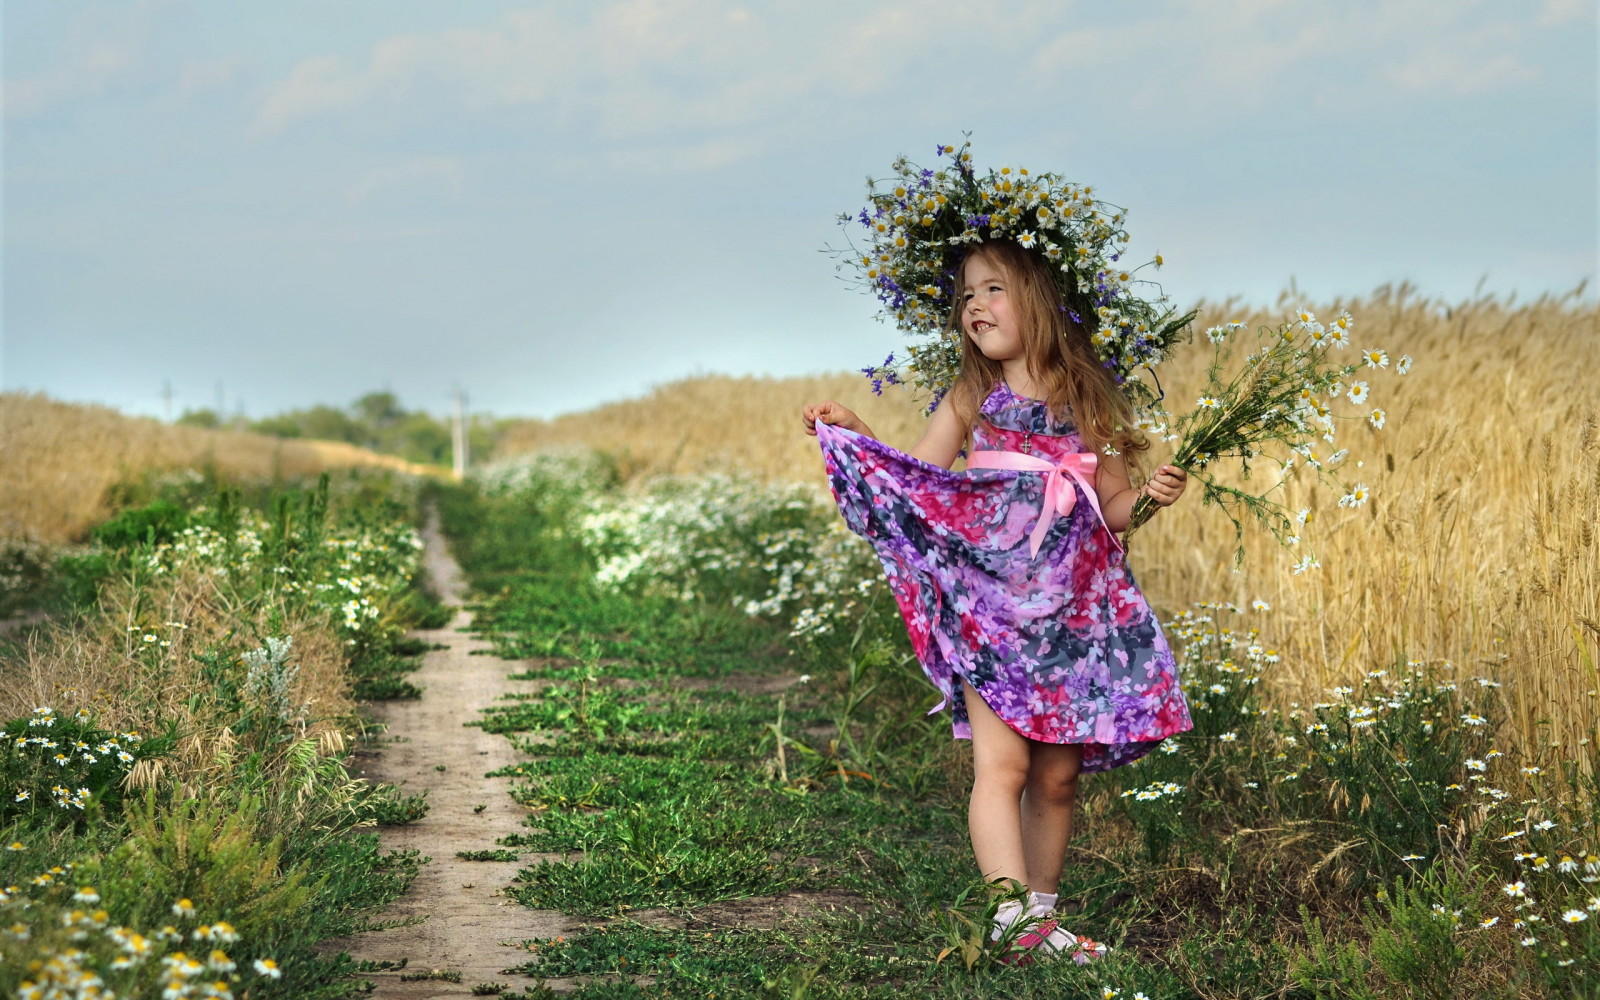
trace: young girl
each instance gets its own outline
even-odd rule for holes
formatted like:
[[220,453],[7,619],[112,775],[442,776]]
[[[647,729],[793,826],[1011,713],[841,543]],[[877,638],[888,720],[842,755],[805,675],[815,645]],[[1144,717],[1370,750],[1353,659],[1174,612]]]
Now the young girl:
[[[975,771],[968,826],[979,869],[987,881],[1011,881],[1029,890],[1028,901],[1002,903],[992,937],[1017,934],[1012,958],[1066,954],[1081,963],[1108,950],[1049,921],[1073,821],[1078,775],[1131,763],[1165,738],[1192,727],[1170,650],[1126,563],[1118,538],[1140,493],[1169,506],[1186,488],[1184,470],[1164,465],[1141,487],[1132,486],[1126,458],[1147,445],[1130,435],[1131,405],[1099,362],[1087,334],[1067,310],[1045,260],[1014,242],[994,239],[969,251],[956,274],[957,301],[947,323],[963,343],[960,376],[908,454],[883,444],[854,412],[831,400],[803,408],[806,432],[819,438],[835,498],[850,527],[875,544],[922,667],[952,708],[955,737],[972,739]],[[968,441],[967,473],[949,471]]]

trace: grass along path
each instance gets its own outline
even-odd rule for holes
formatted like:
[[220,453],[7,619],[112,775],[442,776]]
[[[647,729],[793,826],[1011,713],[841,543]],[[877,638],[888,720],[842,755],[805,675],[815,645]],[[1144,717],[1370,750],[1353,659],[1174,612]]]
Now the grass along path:
[[[1276,677],[1280,659],[1256,625],[1263,610],[1204,603],[1163,623],[1180,654],[1196,727],[1130,767],[1086,777],[1060,891],[1067,927],[1113,945],[1111,956],[1082,967],[1056,960],[1022,968],[997,964],[963,823],[971,753],[950,738],[948,718],[924,716],[930,692],[906,653],[892,604],[865,599],[848,630],[810,649],[787,641],[782,624],[745,617],[746,599],[769,589],[754,573],[778,571],[790,499],[774,495],[762,520],[748,495],[685,493],[669,483],[642,499],[605,500],[605,476],[554,464],[516,479],[438,490],[441,518],[478,595],[474,625],[505,659],[531,661],[539,687],[489,709],[481,725],[507,734],[527,756],[511,768],[513,797],[529,809],[523,830],[495,841],[499,847],[547,853],[519,868],[511,893],[525,905],[585,919],[573,933],[531,944],[527,971],[586,1000],[955,999],[1351,1000],[1600,998],[1591,970],[1599,967],[1595,796],[1574,765],[1498,746],[1496,683],[1435,659],[1375,664],[1323,703],[1272,710],[1258,692]],[[596,583],[612,559],[643,561],[636,589],[620,592]]]
[[[378,1000],[403,1000],[471,995],[475,985],[493,982],[516,988],[532,983],[527,977],[501,974],[528,957],[517,945],[526,940],[557,937],[569,929],[570,921],[557,912],[528,909],[502,893],[518,868],[517,862],[464,860],[456,854],[481,849],[500,836],[518,831],[525,811],[508,796],[508,780],[484,776],[523,759],[505,739],[468,725],[506,692],[529,687],[505,678],[517,666],[489,655],[488,644],[465,634],[473,616],[463,608],[445,629],[413,632],[418,639],[445,647],[429,651],[410,679],[423,690],[422,698],[380,702],[372,713],[389,728],[374,752],[356,761],[362,775],[375,782],[392,782],[407,794],[427,793],[428,812],[408,825],[384,827],[380,832],[385,850],[415,849],[430,859],[406,893],[373,922],[400,921],[403,925],[362,934],[336,943],[364,961],[407,962],[405,969],[372,973]],[[424,530],[426,571],[442,602],[460,608],[465,590],[460,572],[441,535],[435,513]],[[433,970],[459,974],[459,981],[411,978]]]
[[538,943],[524,971],[547,977],[552,991],[577,978],[576,996],[595,1000],[891,997],[1059,997],[1064,984],[1091,987],[1103,980],[1074,968],[1040,968],[974,981],[957,958],[939,965],[940,950],[969,941],[968,927],[944,908],[974,879],[960,811],[932,791],[965,782],[945,722],[898,711],[856,754],[874,761],[873,774],[844,764],[837,741],[867,738],[832,690],[822,691],[776,629],[725,607],[621,595],[594,587],[591,570],[554,515],[536,503],[496,502],[449,490],[441,497],[445,523],[478,591],[488,596],[475,621],[506,658],[535,658],[539,689],[489,711],[484,728],[505,733],[527,753],[511,793],[530,810],[522,832],[497,841],[506,848],[546,852],[544,861],[525,858],[512,893],[529,908],[559,910],[585,919],[576,932]]

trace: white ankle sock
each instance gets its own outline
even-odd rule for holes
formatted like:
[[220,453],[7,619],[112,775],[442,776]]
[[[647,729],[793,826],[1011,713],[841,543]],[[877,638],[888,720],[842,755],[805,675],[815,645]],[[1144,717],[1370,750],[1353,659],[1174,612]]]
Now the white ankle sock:
[[[1059,898],[1057,893],[1030,892],[1027,913],[1029,919],[1041,923],[1051,913]],[[1059,954],[1077,945],[1077,937],[1067,931],[1058,924],[1046,935],[1045,940],[1039,947],[1040,951],[1051,954]]]
[[991,933],[991,940],[998,940],[1006,930],[1027,916],[1023,902],[1011,900],[1001,903],[993,919],[993,925]]
[[[1020,901],[1008,901],[1000,905],[995,916],[990,940],[998,941],[1007,930],[1017,924],[1032,925],[1038,924],[1053,908],[1057,899],[1057,894],[1030,893],[1026,906]],[[1058,925],[1047,934],[1044,941],[1036,947],[1039,952],[1052,955],[1063,953],[1077,945],[1077,938]]]

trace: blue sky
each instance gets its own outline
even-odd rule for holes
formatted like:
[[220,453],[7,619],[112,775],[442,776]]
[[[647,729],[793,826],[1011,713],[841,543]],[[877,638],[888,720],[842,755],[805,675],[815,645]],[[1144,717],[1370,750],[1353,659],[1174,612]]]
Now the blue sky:
[[639,393],[653,384],[700,372],[791,374],[863,366],[899,344],[892,327],[873,322],[873,300],[840,280],[822,247],[840,242],[834,216],[864,204],[864,181],[902,152],[921,162],[970,129],[978,163],[1056,170],[1126,207],[1137,259],[1163,253],[1163,285],[1178,302],[1235,295],[1270,304],[1290,281],[1318,301],[1408,279],[1432,296],[1566,291],[1596,271],[1596,7],[1586,0],[1009,2],[513,2],[384,0],[94,3],[6,0],[4,7],[4,386],[159,415],[166,381],[179,409],[224,403],[254,416],[390,387],[407,405],[443,412],[457,383],[478,407],[505,415],[552,415]]

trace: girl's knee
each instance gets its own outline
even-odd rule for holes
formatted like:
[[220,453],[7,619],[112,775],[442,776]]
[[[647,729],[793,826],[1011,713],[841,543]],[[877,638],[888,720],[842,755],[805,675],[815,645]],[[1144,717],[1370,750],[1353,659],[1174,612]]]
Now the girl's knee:
[[1081,769],[1081,755],[1077,746],[1053,746],[1033,755],[1028,775],[1028,788],[1030,793],[1055,802],[1069,802],[1075,799],[1078,780]]
[[974,786],[1012,790],[1019,794],[1029,783],[1031,772],[1030,761],[1025,749],[1020,752],[1008,752],[1009,748],[986,748],[986,752],[974,754]]
[[1075,801],[1079,771],[1075,765],[1069,768],[1058,767],[1032,771],[1028,776],[1027,789],[1030,795],[1055,803],[1065,804]]

